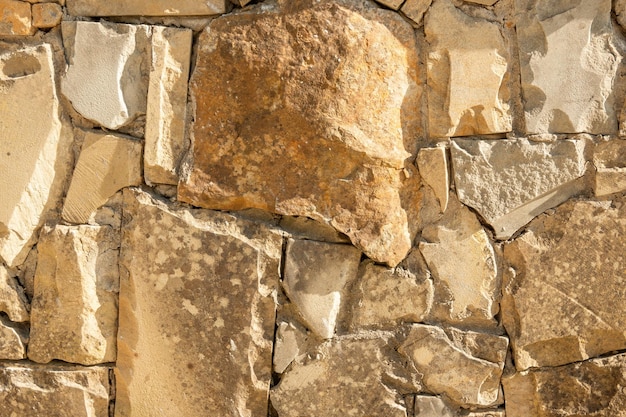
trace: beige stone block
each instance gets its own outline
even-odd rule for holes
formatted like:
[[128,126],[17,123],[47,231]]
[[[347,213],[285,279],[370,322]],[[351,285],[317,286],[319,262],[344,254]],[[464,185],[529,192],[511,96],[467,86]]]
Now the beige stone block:
[[395,266],[407,255],[417,231],[417,225],[407,220],[417,218],[421,200],[419,175],[414,165],[421,128],[419,111],[421,90],[419,83],[417,45],[413,28],[397,13],[375,7],[370,3],[357,4],[324,2],[288,2],[213,19],[198,40],[198,58],[191,80],[190,93],[194,110],[189,168],[178,188],[178,199],[196,206],[222,210],[255,208],[282,215],[305,216],[332,226],[349,237],[354,245],[375,261]]
[[227,12],[227,0],[207,0],[203,1],[189,0],[181,0],[174,2],[170,0],[112,0],[108,1],[94,0],[66,0],[69,13],[74,16],[176,16],[215,15]]
[[595,194],[598,198],[621,192],[626,191],[626,141],[622,140],[611,140],[611,141],[600,143],[595,147],[593,160],[596,168],[595,183]]
[[120,316],[116,378],[117,393],[115,413],[116,417],[137,416],[267,416],[268,392],[270,386],[276,305],[274,301],[277,291],[282,250],[282,237],[261,224],[252,223],[221,212],[170,207],[142,192],[126,189],[124,193],[124,220],[121,261]]
[[26,47],[6,46],[0,53],[0,111],[2,118],[0,126],[0,187],[2,193],[0,200],[0,256],[9,267],[20,265],[25,259],[36,238],[36,232],[43,223],[49,211],[58,204],[63,192],[63,186],[70,171],[72,134],[66,120],[61,117],[53,66],[52,49],[49,43]]
[[301,354],[306,353],[302,351],[304,345],[307,339],[306,331],[288,321],[281,321],[276,328],[276,335],[274,344],[273,367],[273,371],[277,373],[283,373],[292,362]]
[[44,228],[38,244],[38,261],[34,284],[35,288],[31,314],[31,338],[28,348],[28,358],[36,362],[45,363],[58,358],[66,362],[88,365],[116,361],[116,335],[117,329],[119,278],[118,258],[119,252],[119,233],[109,226],[68,226],[58,225],[53,228]]
[[424,148],[420,149],[417,159],[417,163],[420,174],[425,184],[430,186],[440,204],[441,210],[444,213],[448,205],[449,193],[449,172],[448,161],[445,148],[440,147],[434,148]]
[[96,210],[118,191],[125,187],[142,184],[141,164],[142,154],[142,143],[138,140],[111,134],[104,134],[93,132],[85,132],[83,145],[64,204],[62,215],[65,220],[75,223],[87,223]]
[[400,10],[403,14],[416,23],[421,25],[424,15],[430,6],[433,0],[406,0],[402,6]]
[[483,5],[488,6],[492,6],[499,0],[464,0],[465,2],[470,3]]
[[23,291],[18,285],[15,279],[9,275],[9,273],[3,265],[0,265],[0,311],[6,314],[11,321],[16,322],[25,322],[29,321],[29,310],[28,303]]
[[515,365],[519,371],[532,367],[557,366],[601,355],[609,352],[626,348],[626,288],[624,284],[626,257],[626,206],[621,202],[613,209],[610,202],[572,201],[559,206],[554,214],[541,216],[529,225],[527,232],[505,247],[504,254],[508,266],[505,272],[502,306],[502,320],[511,340]]
[[6,416],[29,417],[39,416],[54,417],[108,417],[110,396],[109,369],[105,367],[85,367],[54,365],[43,366],[34,364],[0,363],[0,415]]
[[36,29],[32,24],[31,5],[27,2],[11,0],[0,0],[0,36],[24,36],[33,35]]
[[383,5],[393,10],[398,10],[402,4],[403,4],[404,0],[376,0],[377,2],[378,3]]
[[187,97],[187,88],[191,57],[192,36],[193,32],[189,29],[184,29],[160,27],[152,27],[152,62],[148,92],[145,137],[144,164],[144,176],[148,184],[158,183],[176,185],[178,181],[178,167],[180,163],[186,146],[185,133]]
[[554,2],[550,0],[515,0],[516,26],[520,52],[522,85],[527,133],[576,133],[609,134],[617,131],[617,122],[614,107],[614,83],[621,57],[613,39],[613,30],[611,22],[611,0]]
[[17,326],[4,317],[0,316],[0,360],[20,360],[26,358],[26,344],[28,341],[28,333],[27,329],[19,325]]
[[459,408],[445,402],[441,397],[429,395],[416,395],[414,398],[414,410],[412,416],[417,417],[505,417],[505,413],[504,409],[489,409],[469,411],[467,410],[459,410]]
[[435,0],[425,17],[425,26],[426,40],[429,45],[428,58],[428,88],[429,121],[430,135],[440,137],[461,136],[507,132],[512,129],[512,119],[509,106],[508,69],[509,54],[507,45],[498,24],[482,19],[471,17],[455,7],[451,0]]
[[40,28],[51,28],[60,24],[63,16],[63,10],[60,4],[53,3],[38,3],[32,5],[32,14],[33,26]]

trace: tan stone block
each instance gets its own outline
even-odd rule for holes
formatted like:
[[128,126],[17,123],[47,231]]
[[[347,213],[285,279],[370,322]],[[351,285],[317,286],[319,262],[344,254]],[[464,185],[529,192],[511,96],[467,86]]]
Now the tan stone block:
[[36,30],[32,24],[31,5],[27,2],[11,0],[0,0],[0,36],[26,36],[33,35]]
[[117,309],[117,294],[119,290],[119,271],[118,267],[119,233],[107,226],[68,226],[58,225],[53,228],[44,228],[38,244],[38,261],[35,279],[35,294],[32,302],[31,323],[31,338],[28,348],[28,358],[36,362],[46,363],[54,359],[59,359],[67,362],[88,365],[115,361],[116,355]]
[[404,0],[376,0],[378,3],[397,11],[400,7],[403,4]]
[[436,197],[440,204],[441,210],[444,213],[448,205],[449,193],[449,174],[448,159],[446,153],[446,149],[442,147],[424,148],[420,149],[417,159],[417,163],[420,174],[424,182],[431,187]]
[[29,312],[28,303],[23,291],[17,284],[16,280],[10,276],[4,265],[0,265],[0,312],[6,313],[9,319],[14,322],[25,322],[29,321]]
[[596,169],[595,184],[595,196],[602,197],[621,192],[626,191],[626,141],[622,140],[614,140],[598,144],[595,149],[593,158]]
[[483,5],[488,6],[492,6],[499,0],[464,0],[465,2]]
[[424,15],[430,6],[433,0],[406,0],[402,6],[400,10],[406,16],[417,24],[421,24],[423,19]]
[[227,12],[227,0],[207,0],[203,1],[189,0],[179,0],[174,3],[170,0],[111,0],[107,1],[97,0],[66,0],[69,13],[74,16],[176,16],[215,15]]
[[0,360],[20,360],[26,358],[26,344],[28,341],[28,330],[22,326],[16,325],[0,315]]
[[33,25],[38,28],[51,28],[60,24],[63,16],[63,11],[61,5],[54,3],[40,3],[32,5],[32,13]]
[[276,335],[274,344],[273,367],[273,371],[277,373],[283,373],[292,362],[301,354],[306,353],[302,351],[304,345],[307,339],[306,331],[293,323],[285,321],[281,321],[277,326],[276,331]]
[[142,154],[142,143],[138,140],[111,134],[104,134],[92,132],[84,132],[85,137],[83,145],[64,204],[62,215],[65,220],[75,223],[87,223],[96,210],[118,191],[125,187],[142,184],[141,164]]

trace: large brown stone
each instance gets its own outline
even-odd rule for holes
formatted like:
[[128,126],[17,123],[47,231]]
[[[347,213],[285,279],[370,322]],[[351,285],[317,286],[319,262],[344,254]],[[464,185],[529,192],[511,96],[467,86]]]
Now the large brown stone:
[[356,2],[346,5],[325,1],[300,0],[258,7],[247,12],[214,19],[199,39],[198,59],[191,83],[191,93],[195,109],[189,172],[179,185],[178,196],[180,200],[202,207],[229,210],[253,207],[281,214],[306,216],[331,225],[349,237],[353,243],[372,259],[392,265],[398,264],[409,250],[416,232],[415,218],[420,205],[419,176],[413,164],[420,127],[417,45],[412,27],[395,13]]
[[622,202],[614,209],[609,202],[579,201],[566,203],[558,208],[555,214],[542,216],[531,223],[527,232],[504,248],[505,258],[509,265],[505,275],[502,318],[511,340],[516,368],[521,371],[530,367],[555,366],[582,360],[626,347],[626,288],[624,284],[626,257],[626,205]]
[[267,228],[226,214],[207,210],[174,209],[142,192],[124,190],[124,219],[121,261],[120,316],[118,342],[116,417],[183,416],[267,416],[268,394],[271,377],[272,349],[276,306],[274,300],[278,284],[282,237]]

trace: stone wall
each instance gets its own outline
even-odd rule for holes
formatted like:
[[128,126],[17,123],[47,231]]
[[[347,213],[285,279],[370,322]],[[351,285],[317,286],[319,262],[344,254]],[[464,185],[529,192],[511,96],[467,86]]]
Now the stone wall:
[[228,2],[224,0],[0,0],[0,417],[361,416],[402,417],[626,417],[626,81],[625,0],[547,0],[277,0]]

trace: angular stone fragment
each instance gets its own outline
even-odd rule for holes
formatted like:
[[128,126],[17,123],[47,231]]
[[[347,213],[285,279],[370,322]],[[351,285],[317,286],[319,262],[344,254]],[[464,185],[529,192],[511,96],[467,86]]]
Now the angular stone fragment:
[[296,325],[290,322],[282,321],[277,325],[274,349],[273,364],[273,370],[277,373],[283,373],[285,370],[301,352],[300,350],[306,340],[306,332],[301,329]]
[[117,394],[115,413],[116,417],[137,416],[267,416],[268,392],[271,378],[272,346],[276,308],[273,298],[277,291],[282,244],[281,236],[262,225],[239,219],[228,214],[206,210],[174,209],[142,192],[124,190],[124,218],[121,265],[120,318],[116,375]]
[[489,238],[474,214],[461,204],[454,198],[451,202],[449,209],[439,223],[428,226],[422,231],[422,237],[425,241],[420,242],[419,249],[433,275],[435,283],[435,298],[432,315],[439,320],[455,323],[485,327],[493,327],[496,323],[494,317],[498,310],[498,302],[500,290],[498,269],[495,253]]
[[195,108],[189,171],[178,187],[178,198],[193,205],[224,210],[256,208],[280,214],[304,216],[329,224],[349,236],[352,242],[372,259],[392,265],[399,263],[410,249],[418,225],[407,220],[416,218],[420,204],[419,177],[413,163],[420,131],[418,71],[415,35],[410,25],[395,13],[358,2],[350,6],[328,1],[280,2],[280,6],[267,6],[214,19],[200,37],[197,63],[191,82],[191,93]]
[[505,411],[502,409],[493,409],[473,411],[461,410],[446,403],[439,397],[423,395],[416,395],[414,402],[414,417],[505,417]]
[[59,359],[67,362],[88,365],[115,361],[118,306],[119,276],[118,262],[119,248],[119,233],[107,226],[68,226],[58,225],[53,228],[44,228],[38,244],[38,260],[35,281],[35,294],[32,302],[30,343],[28,349],[28,358],[36,362],[46,363],[54,359]]
[[185,145],[185,131],[187,96],[187,84],[191,58],[192,30],[186,29],[159,27],[154,27],[152,35],[152,63],[148,93],[145,136],[144,167],[144,174],[147,183],[178,184],[177,170],[181,160]]
[[493,228],[498,239],[508,239],[520,228],[542,212],[565,201],[583,190],[584,184],[581,178],[585,173],[586,165],[584,154],[585,143],[580,140],[562,140],[551,143],[534,143],[525,139],[507,140],[458,140],[453,141],[451,148],[453,170],[457,193],[461,202],[476,209]]
[[342,305],[346,285],[356,278],[362,252],[352,246],[305,240],[296,240],[290,239],[287,244],[283,286],[292,303],[296,306],[305,323],[310,330],[321,338],[330,338],[334,336],[337,317]]
[[213,15],[225,13],[227,10],[226,5],[228,0],[206,0],[202,1],[192,0],[180,0],[173,2],[170,0],[111,0],[107,1],[95,0],[66,0],[69,13],[74,16],[174,16]]
[[105,367],[85,367],[50,365],[45,366],[37,365],[0,364],[0,415],[5,416],[94,417],[109,417],[109,369]]
[[626,191],[626,141],[622,140],[613,140],[597,145],[594,152],[594,164],[596,168],[595,185],[595,196],[602,197],[615,193]]
[[425,183],[432,188],[440,204],[441,210],[444,213],[448,205],[449,193],[449,174],[448,161],[445,148],[440,147],[434,148],[424,148],[420,149],[417,159],[417,163],[420,175]]
[[69,65],[61,84],[62,93],[70,100],[75,110],[86,118],[108,129],[117,129],[131,122],[138,116],[146,112],[150,47],[150,30],[149,26],[78,21],[64,21],[62,25],[63,38]]
[[[20,360],[26,358],[26,350],[25,343],[28,339],[27,332],[22,329],[17,327],[3,316],[0,316],[0,360]],[[1,384],[0,389],[2,389]]]
[[35,233],[44,221],[47,213],[57,204],[62,195],[71,159],[71,132],[65,119],[61,117],[55,82],[51,47],[48,43],[21,48],[5,47],[0,54],[0,115],[0,188],[2,195],[0,199],[0,256],[10,268],[22,264],[35,240]]
[[31,7],[29,3],[23,1],[7,0],[0,0],[0,36],[24,36],[33,35],[36,29],[33,26],[31,21],[32,17],[31,12]]
[[63,10],[60,4],[53,3],[40,3],[32,5],[32,16],[33,26],[45,29],[54,27],[60,24],[63,16]]
[[29,314],[27,305],[27,301],[22,290],[18,286],[16,280],[10,276],[8,272],[4,266],[0,265],[0,311],[6,314],[11,321],[16,322],[24,322],[29,321]]
[[502,320],[511,338],[516,368],[521,371],[530,367],[556,366],[582,360],[626,347],[626,287],[624,283],[626,259],[626,207],[623,203],[617,208],[611,208],[611,202],[590,202],[581,201],[567,203],[559,207],[553,215],[540,217],[531,223],[526,233],[504,248],[505,259],[509,265],[505,278],[502,305]]
[[379,3],[394,10],[398,10],[404,1],[405,0],[375,0]]
[[612,356],[554,368],[520,372],[503,379],[503,385],[506,398],[506,417],[576,417],[580,416],[597,417],[626,417],[626,354]]
[[500,393],[500,378],[502,373],[508,342],[506,338],[492,335],[471,332],[467,332],[476,343],[489,345],[494,349],[484,352],[477,350],[472,343],[466,343],[458,337],[449,338],[441,328],[423,325],[413,325],[407,338],[399,348],[399,352],[407,357],[419,372],[424,375],[423,380],[424,388],[427,392],[444,395],[457,405],[467,408],[490,406],[501,403]]
[[520,50],[522,85],[527,133],[551,132],[556,133],[614,133],[617,129],[616,117],[614,109],[614,81],[621,58],[612,38],[613,32],[611,25],[611,0],[554,2],[550,0],[516,0],[517,32]]
[[509,57],[508,50],[499,26],[495,23],[469,16],[454,6],[451,0],[435,0],[429,10],[425,18],[425,31],[429,49],[428,57],[429,117],[430,132],[432,136],[442,137],[507,132],[512,129],[512,120],[508,103],[509,95],[507,70]]
[[421,24],[423,19],[424,15],[430,6],[433,0],[406,0],[404,4],[402,5],[401,12],[417,24]]
[[94,212],[119,190],[127,186],[140,185],[142,181],[141,163],[142,155],[142,143],[137,140],[110,134],[104,134],[93,132],[85,132],[85,137],[83,145],[64,204],[62,215],[65,220],[75,223],[87,223]]

